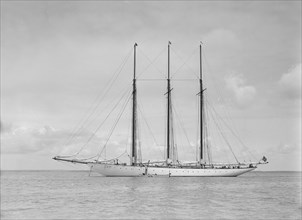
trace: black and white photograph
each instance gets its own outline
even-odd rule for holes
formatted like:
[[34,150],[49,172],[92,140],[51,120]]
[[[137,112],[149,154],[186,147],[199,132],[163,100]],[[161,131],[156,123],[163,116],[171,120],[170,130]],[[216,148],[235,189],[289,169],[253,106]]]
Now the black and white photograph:
[[184,220],[188,219],[217,220],[295,220],[302,219],[301,191],[302,187],[301,148],[302,99],[301,76],[302,0],[162,0],[112,0],[1,0],[0,5],[1,147],[1,220],[26,219],[55,219],[59,220],[80,219],[143,219]]

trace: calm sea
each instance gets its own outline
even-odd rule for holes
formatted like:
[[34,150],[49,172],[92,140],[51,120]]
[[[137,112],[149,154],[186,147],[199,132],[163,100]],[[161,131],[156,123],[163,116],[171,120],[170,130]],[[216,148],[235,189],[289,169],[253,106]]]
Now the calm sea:
[[252,172],[239,177],[211,178],[120,178],[102,177],[95,174],[89,177],[87,171],[2,171],[1,176],[1,219],[254,219],[301,219],[301,172]]

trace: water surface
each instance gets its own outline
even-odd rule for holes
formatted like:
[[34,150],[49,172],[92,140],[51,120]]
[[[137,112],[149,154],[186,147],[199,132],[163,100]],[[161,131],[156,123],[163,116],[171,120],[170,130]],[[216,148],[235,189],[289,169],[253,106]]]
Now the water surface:
[[93,174],[89,177],[87,171],[1,171],[1,219],[301,219],[301,172],[253,172],[237,177],[216,177],[190,178],[186,177],[170,178],[163,178],[103,177]]

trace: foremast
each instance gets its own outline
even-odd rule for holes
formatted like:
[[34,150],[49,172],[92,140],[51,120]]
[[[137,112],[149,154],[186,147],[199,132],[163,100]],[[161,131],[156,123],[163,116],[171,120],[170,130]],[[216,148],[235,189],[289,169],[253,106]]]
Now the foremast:
[[137,43],[135,43],[134,46],[134,69],[133,82],[132,101],[132,143],[130,166],[135,166],[137,163],[137,99],[136,80],[136,51]]
[[199,145],[200,145],[199,157],[199,161],[200,165],[202,162],[203,164],[204,156],[203,136],[203,107],[204,109],[203,102],[203,86],[202,69],[202,41],[200,44],[200,75],[199,84],[200,88],[199,97],[199,103],[200,107],[199,112],[200,124],[199,122],[200,128],[200,132],[199,137],[200,135],[200,141]]

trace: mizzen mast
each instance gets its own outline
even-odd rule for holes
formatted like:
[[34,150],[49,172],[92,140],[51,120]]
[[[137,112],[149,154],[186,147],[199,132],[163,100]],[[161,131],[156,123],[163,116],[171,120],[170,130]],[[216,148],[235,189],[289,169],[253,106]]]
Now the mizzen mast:
[[171,131],[172,118],[172,114],[171,97],[171,92],[170,75],[170,47],[171,43],[169,40],[168,47],[168,69],[167,88],[167,126],[167,163],[168,163],[172,156],[171,153],[171,149],[172,151],[171,145],[173,145],[173,139]]
[[131,158],[130,165],[134,166],[137,162],[137,99],[136,80],[136,51],[137,43],[135,43],[134,46],[134,69],[133,84],[132,101],[133,99],[132,108],[132,149],[131,154],[132,152]]

